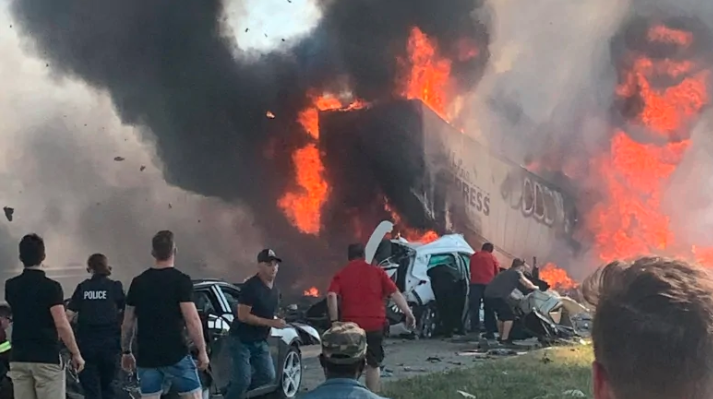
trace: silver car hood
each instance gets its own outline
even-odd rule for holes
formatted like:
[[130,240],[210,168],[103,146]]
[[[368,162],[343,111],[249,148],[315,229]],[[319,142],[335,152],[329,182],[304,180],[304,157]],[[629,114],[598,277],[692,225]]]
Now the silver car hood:
[[318,331],[314,328],[306,324],[296,322],[288,324],[295,328],[299,334],[302,345],[317,345],[321,344],[321,339]]

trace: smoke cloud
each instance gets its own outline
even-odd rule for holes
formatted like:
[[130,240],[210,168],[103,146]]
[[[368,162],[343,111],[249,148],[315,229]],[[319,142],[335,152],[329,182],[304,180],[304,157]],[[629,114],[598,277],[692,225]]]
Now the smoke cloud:
[[491,1],[493,20],[491,49],[492,57],[486,73],[471,99],[475,115],[467,119],[467,131],[476,132],[480,139],[488,142],[492,150],[504,154],[516,162],[526,163],[533,159],[538,159],[555,144],[566,151],[573,141],[582,139],[594,141],[606,134],[607,115],[613,96],[616,72],[612,65],[609,44],[629,10],[630,3],[615,1],[583,1],[573,2],[556,0],[534,3],[503,1]]
[[[394,98],[399,80],[399,58],[405,55],[409,33],[415,25],[436,41],[442,54],[453,61],[460,113],[455,122],[515,162],[550,161],[566,176],[568,162],[599,151],[612,129],[612,107],[617,76],[612,41],[633,14],[696,15],[706,22],[713,21],[713,7],[699,0],[673,1],[549,0],[540,2],[453,0],[441,3],[430,0],[393,0],[388,2],[304,0],[292,18],[278,17],[299,1],[186,0],[178,8],[170,0],[12,0],[0,43],[8,54],[0,65],[6,76],[13,76],[0,99],[4,104],[2,140],[6,141],[0,171],[7,183],[1,189],[8,204],[17,208],[17,221],[1,225],[0,234],[16,239],[27,229],[45,233],[58,262],[80,262],[90,251],[103,250],[119,264],[135,265],[148,251],[145,243],[156,228],[172,228],[179,233],[181,254],[193,264],[206,263],[229,275],[263,245],[273,247],[294,266],[280,274],[302,285],[305,275],[324,274],[326,258],[315,263],[315,254],[338,253],[354,232],[342,231],[326,237],[304,236],[291,226],[276,205],[281,195],[293,186],[294,168],[290,154],[310,139],[296,122],[298,112],[309,104],[309,89],[341,89],[346,85],[356,97],[372,102]],[[475,41],[481,56],[459,62],[462,38]],[[570,191],[578,189],[561,176],[548,176]],[[0,251],[0,259],[15,259],[14,245]],[[712,201],[700,200],[703,208],[713,210]],[[691,180],[679,184],[693,190]]]
[[[314,265],[314,251],[324,251],[325,242],[299,234],[276,207],[277,200],[291,184],[294,172],[290,154],[307,139],[296,123],[297,113],[308,104],[307,89],[324,89],[348,83],[355,95],[368,101],[391,98],[395,92],[398,70],[397,57],[405,55],[410,28],[417,26],[437,40],[444,55],[457,59],[457,40],[467,37],[482,43],[483,58],[453,63],[455,74],[463,92],[476,85],[487,57],[487,31],[470,15],[482,4],[471,0],[455,0],[441,5],[428,0],[403,0],[386,2],[324,1],[307,10],[304,20],[320,23],[295,38],[279,39],[282,46],[267,54],[238,44],[241,40],[259,43],[252,34],[269,26],[246,19],[251,12],[255,15],[270,13],[269,6],[276,2],[250,2],[207,0],[190,0],[177,7],[169,0],[97,0],[90,3],[76,0],[20,0],[11,2],[12,17],[17,22],[16,31],[32,45],[32,51],[50,64],[49,68],[56,77],[78,79],[108,96],[122,123],[138,132],[138,142],[152,142],[168,183],[197,194],[247,206],[259,227],[266,232],[268,243],[300,266],[324,270],[324,265]],[[96,212],[83,208],[83,219],[96,228],[103,223]],[[116,220],[135,217],[127,202],[123,212]],[[275,45],[275,32],[262,31],[265,41]],[[78,149],[65,144],[67,155]],[[296,276],[296,267],[284,272]],[[277,118],[266,118],[267,110]]]
[[25,55],[32,44],[19,38],[17,26],[3,7],[0,11],[0,50],[3,54],[0,74],[5,77],[0,102],[0,178],[3,183],[0,187],[1,205],[15,208],[13,221],[0,220],[0,260],[5,278],[11,275],[19,268],[17,244],[24,233],[36,232],[46,239],[48,255],[47,264],[50,269],[71,269],[49,273],[59,277],[66,290],[85,277],[84,262],[92,252],[102,252],[108,256],[117,277],[125,281],[150,265],[150,238],[157,230],[167,228],[176,232],[180,266],[189,273],[237,278],[248,273],[261,244],[260,231],[251,228],[253,220],[239,202],[228,203],[183,190],[166,183],[161,162],[147,136],[141,133],[141,128],[122,124],[106,91],[93,88],[73,77],[56,74],[51,61]]
[[[678,17],[679,26],[695,32],[698,55],[706,68],[711,68],[708,49],[710,45],[707,31],[713,26],[713,7],[710,3],[696,0],[677,2],[660,0],[656,1],[601,2],[595,1],[574,2],[550,1],[534,4],[496,0],[490,3],[494,22],[491,31],[491,62],[476,91],[471,94],[472,113],[466,119],[470,124],[468,128],[493,149],[524,165],[537,164],[539,172],[579,198],[580,213],[584,218],[589,207],[603,194],[602,176],[588,169],[588,161],[608,150],[609,139],[616,128],[625,126],[626,111],[615,95],[617,76],[626,47],[643,45],[623,36],[636,18],[670,20]],[[709,136],[711,113],[699,115],[691,147],[662,192],[664,199],[661,211],[669,217],[676,244],[661,254],[680,256],[687,254],[686,244],[694,243],[704,248],[713,245],[706,232],[713,226],[713,199],[709,196],[711,181],[708,172],[713,166]],[[593,252],[579,259],[567,259],[567,250],[562,250],[559,259],[556,252],[552,257],[579,279],[585,276],[599,260]],[[640,127],[626,126],[628,132],[637,134],[637,140],[647,135]]]

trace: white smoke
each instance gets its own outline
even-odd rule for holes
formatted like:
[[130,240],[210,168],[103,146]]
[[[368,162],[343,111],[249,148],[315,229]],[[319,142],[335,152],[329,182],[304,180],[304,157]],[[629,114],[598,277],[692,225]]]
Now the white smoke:
[[322,11],[316,0],[224,0],[224,12],[228,28],[233,36],[239,49],[243,51],[255,51],[261,53],[286,49],[284,41],[296,42],[309,33],[320,22]]
[[610,104],[616,77],[609,55],[609,41],[619,27],[629,8],[629,2],[612,0],[583,0],[579,1],[553,0],[530,2],[496,0],[490,2],[491,12],[491,57],[487,71],[476,90],[471,96],[472,112],[466,120],[466,131],[489,144],[492,150],[501,153],[516,162],[523,162],[528,154],[548,146],[547,142],[561,137],[574,135],[573,129],[588,125],[596,129],[600,124],[596,122]]
[[0,205],[15,208],[13,221],[0,220],[0,259],[6,278],[18,268],[17,242],[27,232],[36,232],[45,238],[48,252],[47,265],[66,277],[60,279],[67,290],[84,276],[84,262],[92,252],[102,252],[108,256],[117,277],[125,281],[150,265],[150,239],[157,230],[170,229],[176,233],[178,251],[178,266],[195,277],[221,277],[238,280],[248,274],[261,245],[261,235],[241,206],[203,197],[168,185],[164,180],[161,163],[152,143],[144,141],[137,127],[122,125],[108,96],[80,81],[52,76],[52,65],[34,56],[29,42],[20,41],[5,6],[7,2],[0,6],[0,75],[3,79],[0,103]]
[[[536,158],[554,148],[573,151],[565,155],[573,158],[590,156],[584,150],[599,146],[612,132],[611,108],[615,93],[617,71],[610,52],[611,40],[630,16],[695,17],[713,29],[713,3],[697,0],[674,1],[670,0],[632,1],[599,0],[526,2],[507,0],[494,0],[489,2],[491,10],[491,57],[487,71],[476,90],[468,96],[471,106],[463,116],[467,133],[488,144],[491,149],[518,163],[527,163],[528,157]],[[711,112],[701,117],[694,133],[693,144],[669,183],[664,204],[677,244],[684,244],[682,248],[671,248],[675,255],[687,254],[686,244],[696,243],[701,247],[713,247],[709,232],[713,226],[713,182],[709,171],[713,169],[713,147],[711,143]],[[598,260],[581,258],[561,263],[576,277],[583,277]]]

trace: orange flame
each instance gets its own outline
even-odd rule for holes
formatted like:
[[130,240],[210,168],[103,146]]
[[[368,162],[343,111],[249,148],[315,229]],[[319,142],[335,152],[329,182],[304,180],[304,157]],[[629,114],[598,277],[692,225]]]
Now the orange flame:
[[[400,60],[402,66],[408,73],[403,80],[403,88],[400,95],[408,99],[420,99],[440,116],[446,120],[446,106],[448,102],[446,92],[448,85],[451,69],[451,61],[440,57],[438,53],[436,43],[430,39],[418,28],[414,27],[411,32],[408,44],[408,62]],[[477,50],[470,50],[471,54],[465,53],[464,57],[473,57],[477,55]]]
[[539,278],[549,284],[552,289],[570,289],[575,288],[579,285],[575,281],[570,278],[565,270],[558,268],[554,263],[548,263],[539,270]]
[[402,220],[399,214],[391,207],[386,199],[384,199],[384,209],[391,214],[396,232],[391,234],[394,237],[402,237],[410,242],[418,242],[423,244],[427,244],[436,240],[441,237],[434,231],[430,230],[422,231],[408,227]]
[[292,156],[296,172],[296,184],[298,188],[298,192],[287,192],[279,199],[278,204],[292,224],[302,232],[307,234],[318,235],[321,228],[321,207],[327,200],[330,187],[323,177],[324,167],[316,143],[319,138],[319,111],[343,109],[348,110],[364,107],[366,104],[360,101],[355,101],[346,106],[338,98],[327,95],[319,96],[311,95],[313,104],[298,114],[298,121],[306,132],[314,141],[295,151]]
[[292,156],[296,169],[296,183],[302,190],[296,193],[288,192],[280,199],[278,204],[297,228],[304,233],[315,235],[319,233],[321,225],[321,208],[328,195],[329,187],[322,175],[324,170],[316,144],[310,144],[295,151]]
[[303,296],[315,297],[319,297],[320,295],[319,291],[316,287],[312,287],[303,292]]
[[[593,208],[587,219],[588,230],[595,232],[595,249],[600,258],[606,262],[648,254],[684,254],[689,251],[683,243],[677,243],[670,228],[669,217],[662,208],[661,201],[665,187],[689,146],[689,128],[701,110],[709,101],[708,86],[709,70],[698,70],[694,61],[676,61],[668,59],[653,60],[642,54],[633,53],[629,68],[622,76],[621,82],[616,91],[619,96],[638,99],[637,113],[631,122],[638,124],[658,137],[669,139],[667,144],[646,144],[635,141],[624,131],[616,131],[612,138],[609,152],[592,162],[599,176],[603,176],[606,198]],[[694,39],[691,33],[673,29],[660,25],[648,29],[647,40],[689,46]],[[689,254],[698,259],[713,258],[713,251],[693,247]],[[650,83],[661,77],[666,77],[675,82],[664,88]]]
[[657,42],[677,44],[684,46],[690,46],[693,41],[693,33],[671,28],[664,25],[656,25],[649,29],[647,36],[648,40],[652,42]]

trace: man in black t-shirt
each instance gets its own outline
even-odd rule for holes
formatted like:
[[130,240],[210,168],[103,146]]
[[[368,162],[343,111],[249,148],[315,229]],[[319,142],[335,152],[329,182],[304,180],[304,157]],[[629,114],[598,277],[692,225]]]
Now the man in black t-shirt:
[[72,329],[65,313],[63,292],[59,283],[46,277],[40,266],[45,259],[45,249],[44,240],[35,234],[30,234],[23,237],[19,245],[20,259],[25,266],[22,274],[5,282],[5,297],[13,312],[12,350],[10,361],[10,377],[13,382],[15,398],[51,399],[65,398],[65,372],[60,360],[60,347],[58,336],[69,350],[72,355],[72,365],[79,373],[84,368],[84,362],[77,346]]
[[486,288],[484,294],[485,300],[489,307],[496,313],[498,322],[499,340],[502,343],[511,344],[512,340],[510,334],[514,321],[516,317],[507,300],[520,283],[527,288],[534,290],[539,289],[530,280],[525,277],[523,273],[526,269],[526,265],[524,261],[518,258],[514,259],[510,268],[498,274]]
[[226,399],[243,399],[246,393],[252,386],[259,387],[272,383],[275,379],[275,370],[267,339],[270,334],[271,328],[283,328],[287,325],[284,320],[275,318],[279,295],[278,291],[274,286],[274,281],[281,261],[272,249],[265,249],[258,254],[258,273],[244,282],[241,289],[237,311],[237,315],[230,329],[231,339],[230,347],[233,364],[232,376]]
[[[133,279],[128,291],[122,331],[122,367],[130,372],[137,368],[142,398],[159,398],[167,382],[179,395],[198,399],[202,397],[202,388],[196,368],[205,371],[209,362],[201,322],[193,300],[193,287],[190,277],[174,268],[174,262],[176,250],[172,231],[159,231],[153,238],[152,243],[155,265]],[[183,333],[186,328],[198,351],[197,366],[191,356]],[[135,325],[137,329],[137,358],[133,356],[131,346]]]

